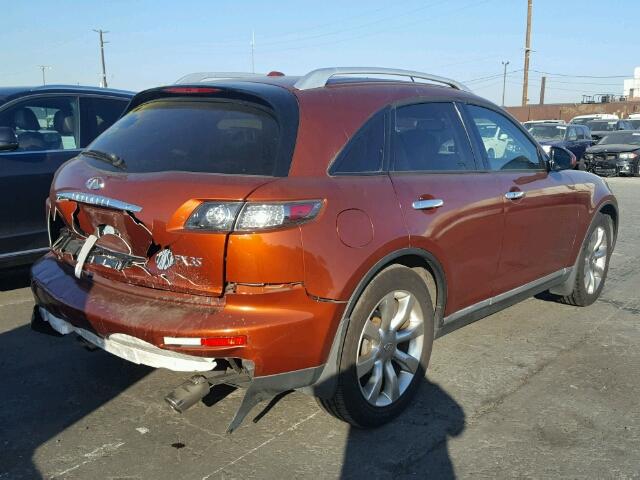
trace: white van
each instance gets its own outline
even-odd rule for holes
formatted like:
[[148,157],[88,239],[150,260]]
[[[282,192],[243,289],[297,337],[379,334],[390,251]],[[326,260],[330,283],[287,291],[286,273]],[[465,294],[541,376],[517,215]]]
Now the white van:
[[581,115],[574,117],[570,120],[570,123],[575,124],[581,124],[583,125],[590,121],[595,120],[617,120],[620,118],[614,114],[607,114],[601,113],[599,114],[595,114]]

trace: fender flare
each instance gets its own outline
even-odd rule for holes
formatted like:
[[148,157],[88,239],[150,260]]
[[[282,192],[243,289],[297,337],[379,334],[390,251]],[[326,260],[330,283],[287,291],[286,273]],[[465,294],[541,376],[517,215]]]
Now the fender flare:
[[345,337],[350,321],[350,316],[361,294],[375,276],[399,258],[409,256],[417,256],[423,259],[430,267],[436,283],[436,304],[434,310],[435,314],[434,323],[436,330],[440,328],[443,321],[447,295],[447,285],[444,270],[438,259],[431,253],[425,250],[417,248],[403,248],[386,255],[373,265],[358,284],[348,301],[343,315],[337,327],[327,359],[317,380],[312,385],[298,389],[311,395],[326,398],[330,398],[335,392]]

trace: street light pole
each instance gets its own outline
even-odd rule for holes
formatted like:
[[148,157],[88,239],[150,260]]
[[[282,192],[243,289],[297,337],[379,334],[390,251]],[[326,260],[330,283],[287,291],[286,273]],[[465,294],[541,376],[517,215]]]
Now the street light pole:
[[502,105],[504,108],[505,104],[505,96],[506,84],[507,66],[508,66],[510,62],[508,61],[503,61],[501,62],[504,67],[503,80],[502,101]]
[[45,70],[51,68],[51,66],[45,65],[39,65],[37,66],[41,69],[42,77],[42,84],[45,85],[46,85],[46,83]]

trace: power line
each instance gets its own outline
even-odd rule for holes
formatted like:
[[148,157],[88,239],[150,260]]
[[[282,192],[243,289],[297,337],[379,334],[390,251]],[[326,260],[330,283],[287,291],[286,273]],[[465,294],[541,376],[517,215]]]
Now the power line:
[[629,78],[629,75],[614,75],[604,76],[582,75],[574,75],[557,73],[553,73],[531,69],[533,70],[530,71],[550,76],[554,76],[574,78],[586,78],[601,79],[624,78],[624,79]]

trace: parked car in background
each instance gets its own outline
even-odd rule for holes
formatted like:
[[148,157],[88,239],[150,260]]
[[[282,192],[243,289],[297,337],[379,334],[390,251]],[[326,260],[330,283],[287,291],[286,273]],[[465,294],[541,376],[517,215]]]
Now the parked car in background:
[[523,121],[523,125],[526,129],[530,130],[531,127],[537,124],[546,123],[560,124],[564,124],[567,123],[563,120],[557,120],[551,119],[549,120],[531,120],[524,122]]
[[626,120],[633,128],[635,130],[640,130],[640,118],[630,118]]
[[634,128],[632,124],[627,120],[594,120],[587,122],[586,126],[590,129],[592,138],[596,141],[598,141],[610,132],[621,130],[633,130]]
[[[34,328],[77,334],[109,352],[138,363],[180,371],[199,372],[165,398],[179,412],[199,402],[214,384],[225,383],[248,388],[229,430],[233,430],[257,403],[286,390],[299,389],[316,396],[327,412],[358,427],[374,427],[389,421],[406,408],[424,378],[435,338],[534,294],[550,290],[572,305],[586,306],[596,301],[603,287],[617,231],[618,211],[615,197],[602,178],[572,169],[576,157],[565,149],[551,146],[549,155],[511,115],[450,79],[419,72],[372,68],[325,68],[297,77],[265,77],[172,85],[138,93],[123,117],[55,175],[47,205],[53,249],[32,268],[32,287],[35,297]],[[505,148],[495,149],[495,135]]]
[[574,124],[581,124],[583,125],[593,120],[616,120],[620,118],[614,114],[605,114],[601,113],[599,114],[594,114],[580,115],[572,118],[569,123]]
[[45,202],[54,173],[64,162],[75,156],[101,133],[113,124],[125,109],[134,92],[88,87],[51,85],[38,87],[0,87],[0,198],[4,206],[0,211],[0,267],[28,263],[44,253],[49,244],[45,219]]
[[591,147],[586,150],[584,157],[588,169],[594,173],[603,176],[640,176],[640,131],[620,131],[612,132],[603,137],[598,144]]
[[593,144],[589,128],[583,125],[573,124],[566,125],[549,123],[541,123],[532,126],[529,130],[530,134],[547,150],[552,146],[558,146],[566,148],[574,154],[578,160],[582,159],[586,149]]

